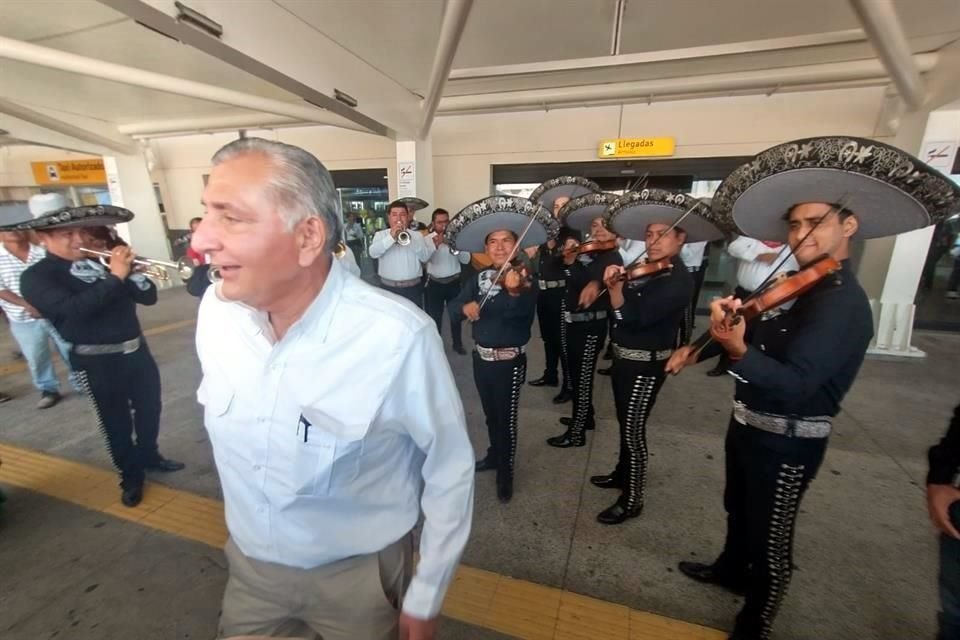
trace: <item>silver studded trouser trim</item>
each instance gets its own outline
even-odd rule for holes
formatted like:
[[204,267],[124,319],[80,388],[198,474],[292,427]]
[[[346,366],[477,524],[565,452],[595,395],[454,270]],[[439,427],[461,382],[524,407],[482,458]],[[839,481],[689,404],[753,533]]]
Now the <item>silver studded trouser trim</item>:
[[570,366],[573,389],[573,411],[570,432],[571,439],[578,442],[585,437],[584,431],[588,422],[594,415],[592,403],[595,372],[600,350],[603,346],[606,335],[607,321],[603,320],[579,323],[566,323],[567,327],[570,353]]
[[620,455],[616,474],[620,474],[623,485],[622,501],[628,510],[640,509],[644,502],[649,454],[647,445],[646,424],[660,389],[665,379],[664,375],[643,375],[639,372],[652,368],[649,363],[639,364],[616,359],[614,363],[613,374],[614,395],[620,429]]
[[518,435],[518,414],[520,393],[526,378],[527,362],[525,354],[508,361],[485,361],[474,354],[474,376],[487,424],[490,443],[488,454],[497,462],[498,468],[512,472],[515,466]]

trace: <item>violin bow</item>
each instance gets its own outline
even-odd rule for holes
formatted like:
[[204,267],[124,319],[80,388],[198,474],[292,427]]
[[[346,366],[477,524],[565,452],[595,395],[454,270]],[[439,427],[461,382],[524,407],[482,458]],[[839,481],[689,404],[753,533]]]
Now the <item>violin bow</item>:
[[516,256],[518,250],[519,250],[523,240],[536,220],[536,212],[534,212],[522,233],[518,238],[508,258],[500,268],[479,304],[481,310],[489,298],[491,292],[496,284],[508,268],[511,268],[511,262]]

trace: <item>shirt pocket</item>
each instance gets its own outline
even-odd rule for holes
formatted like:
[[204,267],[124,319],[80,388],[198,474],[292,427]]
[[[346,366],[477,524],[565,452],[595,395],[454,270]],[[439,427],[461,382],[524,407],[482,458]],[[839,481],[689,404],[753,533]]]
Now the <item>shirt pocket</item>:
[[[366,430],[334,429],[324,423],[325,416],[319,415],[307,409],[302,409],[302,417],[296,431],[296,449],[293,465],[293,473],[296,495],[315,496],[320,497],[344,493],[357,478],[363,447],[362,437]],[[346,437],[338,437],[334,434],[340,434]]]
[[209,424],[217,419],[225,417],[229,412],[234,400],[234,393],[232,388],[226,384],[213,382],[208,376],[204,376],[197,392],[197,401],[204,406],[205,423]]

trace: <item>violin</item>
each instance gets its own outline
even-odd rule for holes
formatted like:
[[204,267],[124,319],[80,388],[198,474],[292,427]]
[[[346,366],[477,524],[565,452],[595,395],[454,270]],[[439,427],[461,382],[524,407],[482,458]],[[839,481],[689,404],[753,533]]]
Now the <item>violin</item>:
[[[510,266],[501,273],[495,284],[504,288],[509,293],[515,295],[523,291],[531,289],[532,284],[532,280],[530,272],[525,263],[516,258],[510,261]],[[506,283],[506,278],[507,274],[512,272],[517,273],[520,277],[520,283],[518,287],[510,288]]]
[[568,247],[563,248],[561,251],[564,257],[568,258],[572,255],[582,255],[617,249],[620,248],[615,238],[610,240],[590,240]]
[[[725,321],[728,326],[733,326],[742,320],[749,321],[767,312],[775,309],[801,296],[827,277],[841,270],[842,266],[839,261],[825,254],[795,273],[772,281],[765,287],[747,298],[736,312],[728,313]],[[691,344],[695,353],[703,349],[712,339],[709,330]]]
[[618,282],[624,281],[628,282],[662,273],[673,269],[673,264],[669,258],[665,258],[660,260],[652,262],[635,264],[626,267],[623,273],[620,274],[617,279]]

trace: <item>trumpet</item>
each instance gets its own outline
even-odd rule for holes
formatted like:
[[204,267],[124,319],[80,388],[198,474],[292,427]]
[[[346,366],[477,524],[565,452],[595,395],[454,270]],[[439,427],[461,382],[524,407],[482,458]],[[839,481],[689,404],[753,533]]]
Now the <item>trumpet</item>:
[[[133,261],[134,265],[142,268],[142,272],[146,275],[161,281],[168,281],[170,277],[167,269],[176,270],[182,280],[187,280],[193,275],[195,268],[188,258],[180,258],[176,263],[140,257],[136,257]],[[102,251],[81,247],[80,251],[99,258],[100,263],[109,268],[110,252]]]
[[409,245],[411,241],[411,236],[408,230],[401,230],[397,235],[396,242],[401,246],[405,246]]

